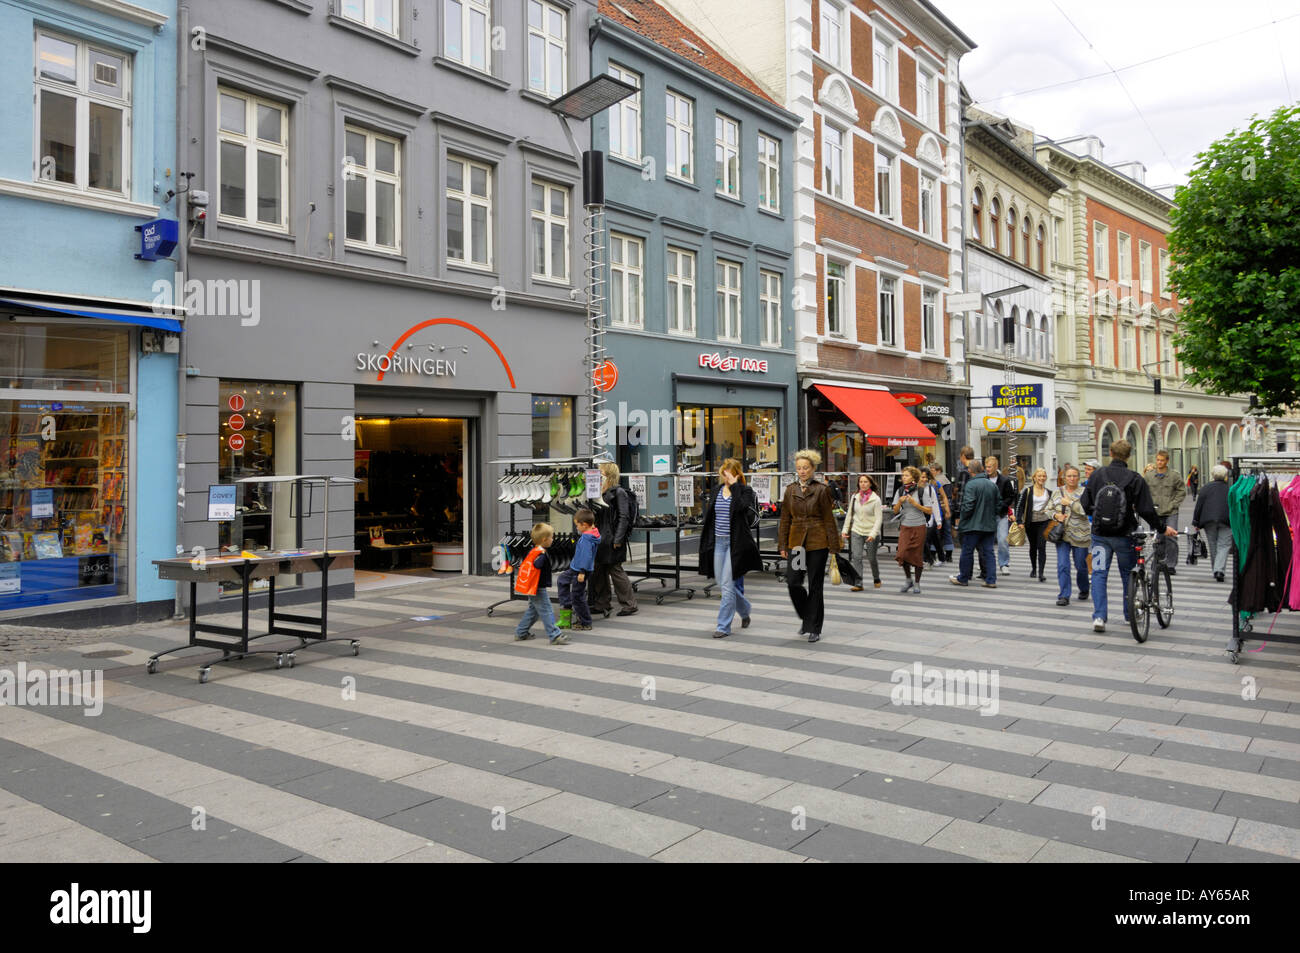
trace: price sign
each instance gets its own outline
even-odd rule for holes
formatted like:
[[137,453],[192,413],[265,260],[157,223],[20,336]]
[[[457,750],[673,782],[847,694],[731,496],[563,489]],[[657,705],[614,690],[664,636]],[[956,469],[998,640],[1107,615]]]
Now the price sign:
[[765,505],[771,503],[771,482],[770,478],[759,478],[753,485],[757,501],[760,505]]
[[693,482],[692,478],[688,477],[678,477],[676,480],[676,505],[680,508],[692,508],[695,504]]
[[36,518],[54,517],[53,488],[31,490],[31,517]]
[[21,592],[21,563],[17,562],[10,563],[0,563],[0,594],[14,594]]
[[639,510],[643,512],[647,510],[647,491],[646,476],[642,475],[629,476],[629,486],[637,502]]
[[601,497],[601,475],[600,471],[597,467],[596,469],[589,469],[585,471],[586,491],[585,498],[590,499],[595,499]]
[[785,474],[780,477],[779,490],[781,498],[783,498],[788,487],[796,481],[796,477],[792,474]]
[[208,503],[208,521],[223,521],[234,520],[236,513],[236,487],[232,485],[210,485]]

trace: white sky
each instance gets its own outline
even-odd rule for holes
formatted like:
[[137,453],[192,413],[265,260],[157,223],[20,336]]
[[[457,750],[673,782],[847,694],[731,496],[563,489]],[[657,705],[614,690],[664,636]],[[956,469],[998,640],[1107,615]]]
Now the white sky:
[[[1233,129],[1245,128],[1253,115],[1265,116],[1284,103],[1300,101],[1300,0],[1239,0],[1228,4],[1203,0],[937,0],[936,6],[979,46],[961,59],[961,78],[976,105],[1032,127],[1036,135],[1059,139],[1085,134],[1099,135],[1105,146],[1103,160],[1111,164],[1135,159],[1146,164],[1148,186],[1184,182],[1198,152]],[[1036,92],[1030,90],[1099,73],[1104,76]],[[1123,68],[1165,54],[1173,54],[1146,65]],[[1118,69],[1123,87],[1106,66]]]

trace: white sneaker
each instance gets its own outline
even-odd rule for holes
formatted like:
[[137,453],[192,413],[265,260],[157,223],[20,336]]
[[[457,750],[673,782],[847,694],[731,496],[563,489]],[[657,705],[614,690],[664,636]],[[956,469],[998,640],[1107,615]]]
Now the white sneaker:
[[1095,632],[1101,633],[1105,632],[1105,622],[1099,617],[1093,618],[1093,628]]
[[1001,574],[1005,575],[1010,573],[1010,569],[1008,564],[1008,566],[1002,566],[999,570]]

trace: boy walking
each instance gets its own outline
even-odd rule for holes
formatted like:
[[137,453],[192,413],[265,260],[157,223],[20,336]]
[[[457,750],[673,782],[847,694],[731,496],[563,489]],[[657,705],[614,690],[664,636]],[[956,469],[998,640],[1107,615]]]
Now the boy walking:
[[574,524],[579,536],[570,566],[558,575],[558,590],[561,606],[561,615],[559,626],[563,628],[567,626],[576,631],[589,631],[592,627],[592,620],[587,597],[587,581],[595,566],[595,557],[601,536],[595,525],[595,516],[591,510],[584,508],[578,510],[574,516]]
[[536,523],[530,534],[534,545],[520,565],[515,583],[515,593],[528,596],[529,604],[516,628],[515,640],[520,641],[535,638],[530,631],[532,624],[540,618],[547,632],[551,645],[565,645],[572,641],[557,626],[548,592],[552,580],[549,558],[546,551],[552,544],[554,537],[553,527],[545,523]]

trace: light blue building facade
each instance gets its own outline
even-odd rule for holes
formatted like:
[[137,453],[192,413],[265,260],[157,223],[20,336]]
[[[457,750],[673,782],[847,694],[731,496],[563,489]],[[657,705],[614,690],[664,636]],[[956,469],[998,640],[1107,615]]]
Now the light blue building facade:
[[0,246],[0,620],[76,612],[99,622],[125,622],[169,614],[175,585],[159,581],[150,560],[175,554],[179,331],[170,293],[177,267],[169,240],[140,257],[145,233],[173,240],[177,215],[176,122],[177,4],[171,0],[0,0]]

